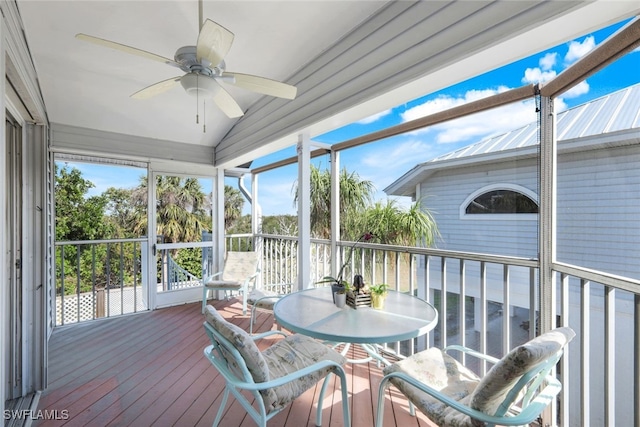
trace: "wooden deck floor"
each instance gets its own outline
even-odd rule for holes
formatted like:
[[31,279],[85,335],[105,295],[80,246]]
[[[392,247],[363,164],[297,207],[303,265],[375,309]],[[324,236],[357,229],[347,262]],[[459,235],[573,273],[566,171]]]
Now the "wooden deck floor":
[[[202,326],[201,304],[188,304],[139,314],[69,326],[55,330],[50,341],[49,366],[49,385],[40,398],[38,409],[52,411],[65,420],[34,420],[33,426],[210,426],[218,409],[224,382],[201,352],[209,343]],[[353,427],[373,427],[381,371],[375,363],[346,366]],[[304,394],[269,422],[269,426],[314,426],[318,385]],[[393,387],[387,394],[384,427],[434,426],[421,413],[412,418],[408,412],[408,402]],[[323,426],[342,426],[341,396],[338,381],[334,381],[323,402]],[[254,422],[234,399],[230,398],[221,427],[254,426]],[[214,305],[228,319],[248,331],[249,316],[243,316],[238,301],[215,301]],[[272,328],[272,315],[264,313],[258,317],[258,332]],[[268,340],[261,340],[259,347],[269,346]]]

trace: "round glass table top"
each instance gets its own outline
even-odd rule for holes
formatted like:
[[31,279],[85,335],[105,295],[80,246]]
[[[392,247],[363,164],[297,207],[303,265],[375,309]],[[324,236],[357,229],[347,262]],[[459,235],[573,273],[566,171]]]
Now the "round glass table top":
[[282,298],[274,305],[274,315],[278,323],[289,330],[319,339],[338,342],[379,344],[415,338],[432,330],[437,322],[437,310],[426,301],[408,294],[389,290],[384,309],[379,310],[368,307],[359,307],[355,309],[347,305],[340,309],[334,304],[330,287],[319,287],[296,292]]

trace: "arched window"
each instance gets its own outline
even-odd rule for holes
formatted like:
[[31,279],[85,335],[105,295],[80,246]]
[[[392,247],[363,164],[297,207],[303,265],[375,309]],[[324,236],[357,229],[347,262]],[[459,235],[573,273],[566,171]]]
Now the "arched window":
[[509,183],[494,183],[480,188],[468,195],[465,199],[459,206],[459,214],[461,220],[494,220],[499,218],[500,220],[537,221],[538,217],[538,207],[537,194],[525,186],[519,184]]
[[473,198],[465,207],[465,214],[469,215],[482,214],[538,214],[538,206],[536,202],[528,196],[518,191],[507,189],[495,189],[493,190],[484,192]]

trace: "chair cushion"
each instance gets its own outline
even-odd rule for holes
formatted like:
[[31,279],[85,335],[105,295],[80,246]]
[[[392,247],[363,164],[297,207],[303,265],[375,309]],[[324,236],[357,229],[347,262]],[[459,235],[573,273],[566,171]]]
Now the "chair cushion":
[[258,257],[256,253],[252,251],[248,252],[242,252],[228,251],[225,256],[224,266],[221,279],[223,281],[239,282],[241,283],[257,272]]
[[207,288],[214,289],[218,288],[227,290],[240,289],[242,288],[242,283],[236,281],[214,280],[209,279],[204,281],[204,286]]
[[[492,367],[482,379],[472,395],[470,401],[470,407],[488,414],[494,415],[510,390],[524,374],[559,351],[575,336],[575,332],[570,328],[563,327],[555,329],[539,336],[522,345],[517,347],[511,351]],[[483,425],[481,422],[476,425]]]
[[[238,351],[244,360],[247,367],[255,382],[264,382],[269,380],[269,369],[266,361],[259,350],[254,341],[249,334],[237,326],[225,320],[212,306],[208,305],[205,312],[206,321],[232,344]],[[233,356],[228,351],[222,350],[228,363],[230,368],[240,379],[244,379],[241,369]]]
[[[432,348],[418,353],[384,368],[383,373],[402,372],[435,389],[451,398],[464,404],[468,403],[469,397],[480,381],[477,375],[458,362],[451,356],[436,348]],[[421,411],[440,426],[472,426],[471,421],[469,417],[456,411],[424,392],[397,378],[389,380]]]
[[249,294],[247,298],[247,303],[261,309],[269,310],[273,310],[273,307],[280,297],[274,292],[266,290],[258,289],[253,289]]
[[[346,363],[346,359],[336,351],[313,339],[304,335],[294,334],[287,337],[268,348],[262,354],[268,366],[271,380],[277,379],[323,360],[330,360],[342,365]],[[274,388],[261,391],[267,410],[272,411],[283,407],[313,386],[330,372],[333,368],[325,368],[304,376],[296,380]]]

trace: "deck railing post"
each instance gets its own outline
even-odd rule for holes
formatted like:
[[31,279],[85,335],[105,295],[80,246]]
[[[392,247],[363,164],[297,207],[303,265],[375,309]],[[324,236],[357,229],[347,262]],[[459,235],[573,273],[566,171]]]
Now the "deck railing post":
[[96,315],[95,313],[96,318],[102,318],[106,316],[106,303],[105,292],[104,288],[101,288],[96,290]]

